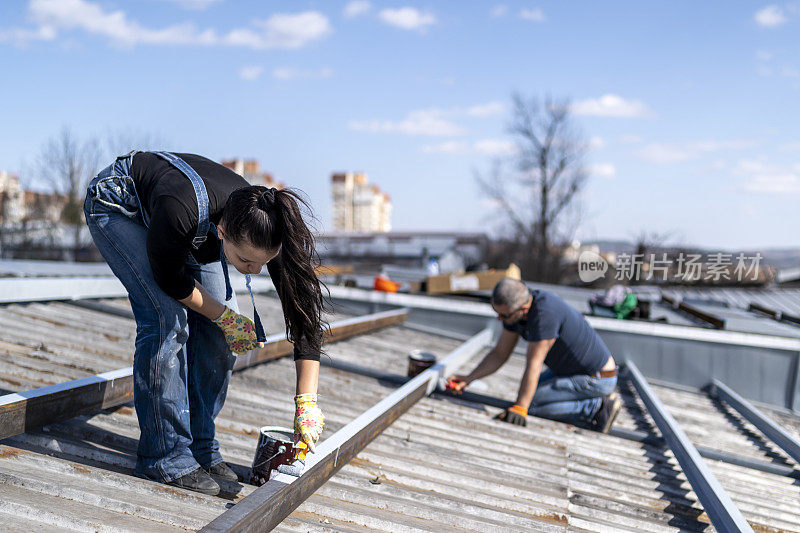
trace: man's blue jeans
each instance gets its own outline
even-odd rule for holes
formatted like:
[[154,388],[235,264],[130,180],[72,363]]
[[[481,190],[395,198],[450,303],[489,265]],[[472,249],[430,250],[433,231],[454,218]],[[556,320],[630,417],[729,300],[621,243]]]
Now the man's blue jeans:
[[567,422],[590,421],[600,408],[602,401],[602,397],[612,393],[617,383],[617,377],[599,378],[586,375],[557,376],[549,368],[541,372],[536,392],[529,408],[528,413],[532,415],[561,420]]
[[[200,467],[208,468],[223,461],[215,435],[214,419],[223,406],[235,357],[228,347],[222,332],[212,321],[188,309],[162,291],[153,278],[146,249],[147,228],[127,163],[120,158],[96,177],[90,184],[84,206],[87,223],[94,241],[106,261],[127,290],[137,325],[133,370],[135,407],[141,429],[135,474],[157,481],[170,482]],[[225,284],[220,261],[201,266],[190,255],[187,266],[195,279],[214,297],[238,312],[235,297],[225,303]]]

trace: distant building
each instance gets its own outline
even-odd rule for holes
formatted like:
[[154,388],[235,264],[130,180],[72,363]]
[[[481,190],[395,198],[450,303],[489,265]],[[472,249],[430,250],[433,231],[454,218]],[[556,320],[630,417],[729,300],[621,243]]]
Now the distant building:
[[19,181],[18,176],[4,171],[0,171],[0,223],[5,224],[12,224],[20,222],[23,218],[25,214],[24,196]]
[[387,232],[391,230],[391,214],[392,206],[390,196],[386,193],[381,191],[377,185],[369,185],[366,173],[347,172],[345,173],[334,173],[331,178],[331,187],[333,203],[333,231],[358,232]]
[[259,165],[259,161],[255,159],[246,159],[238,158],[236,159],[224,160],[220,163],[246,179],[252,185],[259,185],[281,189],[285,188],[284,183],[276,181],[272,174],[260,171]]
[[456,253],[465,266],[482,262],[489,244],[488,236],[484,233],[468,232],[409,231],[411,232],[332,232],[317,236],[317,251],[324,262],[332,264],[346,264],[358,267],[392,265],[425,268],[431,259],[439,261],[449,254]]

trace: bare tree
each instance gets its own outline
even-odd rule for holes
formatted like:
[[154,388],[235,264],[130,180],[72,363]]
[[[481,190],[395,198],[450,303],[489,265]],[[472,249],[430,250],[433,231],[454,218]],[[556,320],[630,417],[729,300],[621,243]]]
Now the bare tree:
[[60,220],[72,228],[74,249],[73,254],[76,260],[82,247],[81,232],[84,225],[82,208],[88,183],[97,172],[100,159],[100,148],[96,139],[90,138],[81,142],[69,127],[64,127],[59,134],[49,139],[43,146],[37,164],[37,173],[44,184],[48,185],[54,194],[53,199],[54,207],[63,202]]
[[542,104],[535,97],[527,100],[517,93],[513,97],[513,118],[509,130],[515,138],[517,149],[512,161],[518,172],[512,173],[504,172],[502,162],[497,162],[489,176],[477,176],[480,187],[497,206],[504,227],[502,239],[512,258],[518,263],[527,279],[542,281],[557,282],[561,275],[561,250],[571,240],[577,226],[578,200],[587,178],[587,173],[583,162],[588,146],[571,121],[569,102],[545,98]]

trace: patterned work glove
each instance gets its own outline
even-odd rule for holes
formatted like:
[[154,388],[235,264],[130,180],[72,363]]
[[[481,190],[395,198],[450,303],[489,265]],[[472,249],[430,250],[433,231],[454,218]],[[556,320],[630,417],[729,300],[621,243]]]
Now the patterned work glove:
[[518,405],[513,405],[501,413],[494,417],[494,419],[521,426],[526,426],[527,409]]
[[303,440],[308,446],[310,451],[314,452],[314,444],[319,438],[324,426],[324,417],[321,411],[317,406],[317,394],[310,393],[300,394],[295,396],[296,411],[294,425],[295,441]]
[[214,320],[215,324],[222,329],[229,348],[234,352],[238,354],[243,354],[257,347],[258,345],[254,323],[248,318],[235,312],[226,306],[221,316]]

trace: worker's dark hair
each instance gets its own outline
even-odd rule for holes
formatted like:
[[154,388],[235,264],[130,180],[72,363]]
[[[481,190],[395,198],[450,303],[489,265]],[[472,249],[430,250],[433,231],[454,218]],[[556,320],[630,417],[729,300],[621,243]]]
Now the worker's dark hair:
[[280,280],[275,280],[282,306],[288,338],[302,354],[320,354],[322,328],[328,326],[322,317],[325,305],[319,280],[315,269],[320,263],[315,247],[314,238],[303,217],[302,207],[311,214],[310,206],[297,191],[289,189],[279,190],[262,186],[249,186],[234,191],[228,198],[221,221],[227,237],[235,244],[247,243],[259,249],[270,250],[280,249],[276,259],[280,265]]

